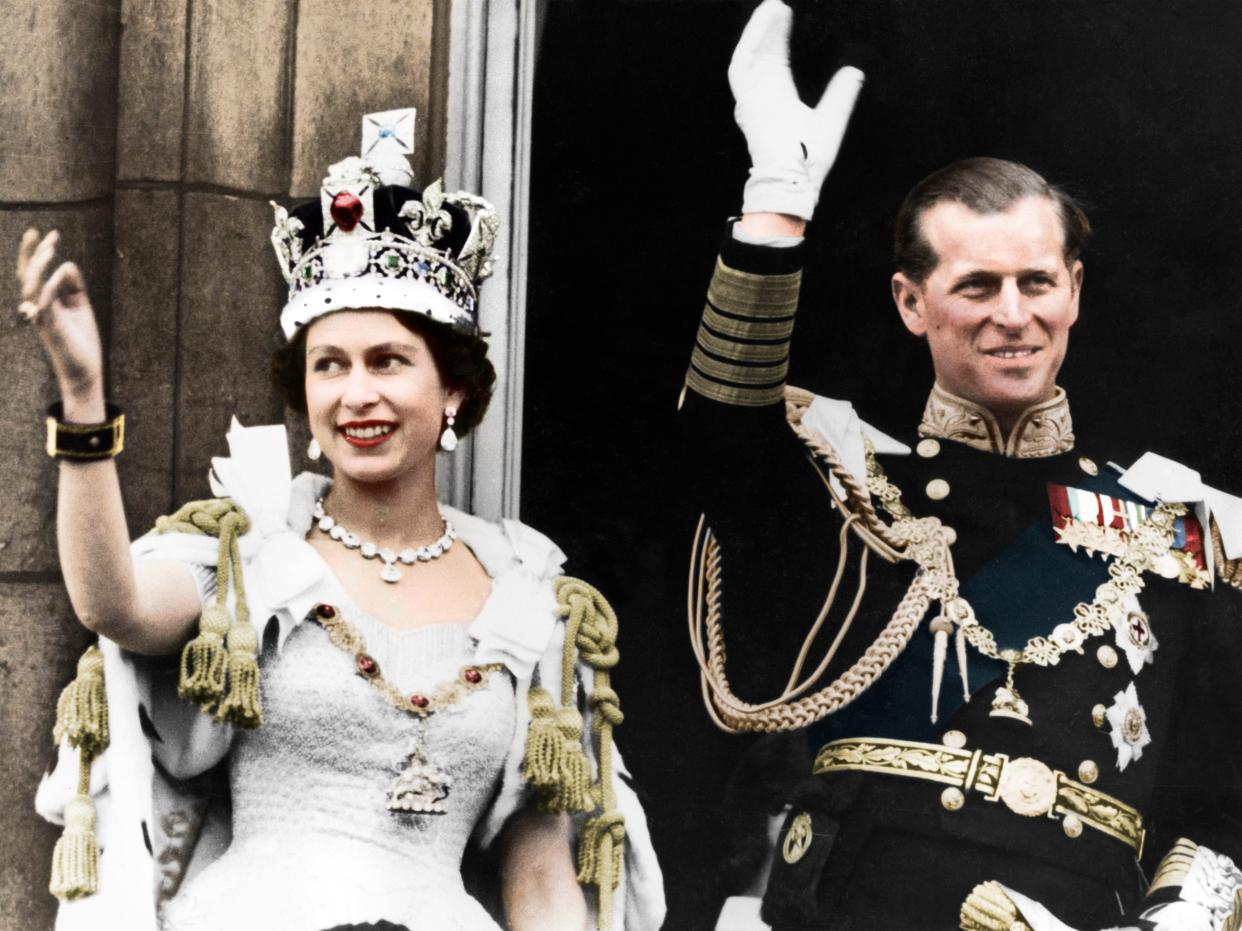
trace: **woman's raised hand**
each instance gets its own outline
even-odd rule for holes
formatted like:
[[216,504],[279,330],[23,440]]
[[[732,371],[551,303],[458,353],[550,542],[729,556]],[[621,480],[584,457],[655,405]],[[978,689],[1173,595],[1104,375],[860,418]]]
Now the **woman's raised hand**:
[[810,220],[822,185],[836,157],[865,75],[857,68],[846,66],[835,74],[817,105],[812,109],[800,100],[789,65],[789,38],[793,12],[782,0],[764,0],[753,14],[736,46],[727,74],[736,103],[735,120],[745,136],[753,165],[744,193],[743,214],[779,213]]
[[60,263],[47,275],[55,260],[59,233],[54,230],[41,237],[36,229],[27,229],[20,242],[16,270],[21,296],[19,312],[34,325],[53,369],[64,401],[102,402],[103,380],[102,348],[98,328],[80,269],[70,260]]

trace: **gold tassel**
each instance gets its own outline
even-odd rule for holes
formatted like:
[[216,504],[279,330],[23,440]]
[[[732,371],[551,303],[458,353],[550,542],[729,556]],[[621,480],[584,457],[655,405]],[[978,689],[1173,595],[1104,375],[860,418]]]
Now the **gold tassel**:
[[620,884],[624,857],[624,819],[620,811],[607,811],[590,819],[583,826],[579,840],[578,873],[576,878],[579,883],[594,885],[597,890],[597,926],[603,930],[610,927],[613,904],[613,894]]
[[552,812],[589,811],[594,807],[591,797],[591,767],[581,747],[582,724],[576,709],[557,706],[551,694],[541,687],[532,687],[529,693],[528,701],[531,717],[522,769],[522,777],[538,790],[543,810]]
[[541,790],[554,785],[559,771],[559,759],[561,740],[555,721],[555,704],[550,693],[541,687],[531,687],[528,696],[528,705],[531,715],[522,768],[522,777]]
[[261,726],[262,714],[259,687],[258,648],[257,637],[249,621],[237,623],[230,627],[227,636],[228,668],[228,691],[217,712],[217,719],[236,726],[252,729]]
[[199,634],[186,644],[181,656],[180,677],[178,692],[181,697],[197,702],[204,710],[211,710],[224,694],[228,657],[225,647],[225,637],[231,626],[230,616],[221,604],[213,604],[204,609],[201,617]]
[[592,768],[578,740],[564,739],[561,760],[561,771],[554,800],[550,801],[548,810],[559,812],[589,812],[596,807],[592,790]]
[[56,745],[67,739],[70,745],[86,752],[92,757],[96,757],[108,747],[109,739],[107,699],[104,684],[104,660],[98,646],[92,644],[78,660],[76,677],[62,691],[58,699],[53,737]]
[[[215,603],[205,608],[200,619],[199,632],[182,650],[178,695],[199,704],[203,711],[216,714],[219,719],[244,727],[258,727],[261,722],[260,694],[258,686],[257,641],[248,619],[237,537],[250,529],[249,519],[231,499],[223,498],[187,503],[173,515],[157,518],[156,531],[214,536],[219,538]],[[230,578],[235,592],[237,620],[232,621],[227,607]]]
[[573,799],[582,803],[581,811],[603,810],[585,823],[580,837],[578,882],[596,886],[598,926],[606,930],[610,923],[614,892],[620,881],[624,855],[624,821],[618,810],[612,780],[612,731],[624,718],[616,692],[611,688],[610,673],[620,659],[616,644],[618,625],[615,613],[599,591],[581,581],[570,577],[561,577],[554,584],[559,611],[566,620],[566,636],[562,661],[562,705],[572,710],[575,674],[575,653],[593,672],[588,701],[591,711],[591,728],[597,739],[598,779],[592,784],[590,763],[581,752],[580,737],[575,733],[574,743],[582,757],[583,772],[563,781],[568,786],[582,786],[582,792]]
[[79,792],[66,806],[64,811],[65,829],[54,847],[49,891],[60,900],[75,899],[91,895],[98,891],[98,847],[95,834],[96,814],[89,792],[91,756],[83,749],[80,753]]
[[624,816],[618,811],[611,811],[587,820],[582,829],[579,841],[577,881],[582,884],[591,884],[612,890],[617,888],[620,882],[624,850]]

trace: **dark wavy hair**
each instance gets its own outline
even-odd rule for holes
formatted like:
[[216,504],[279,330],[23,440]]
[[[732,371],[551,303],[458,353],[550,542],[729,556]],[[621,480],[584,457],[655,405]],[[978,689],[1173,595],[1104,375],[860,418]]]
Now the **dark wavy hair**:
[[[486,334],[469,335],[418,314],[392,311],[393,315],[408,329],[424,339],[433,358],[441,381],[447,386],[464,390],[465,398],[457,412],[453,430],[462,438],[481,421],[491,400],[496,380],[495,370],[487,355]],[[292,340],[279,346],[273,353],[269,370],[272,384],[280,391],[288,407],[303,418],[308,413],[305,389],[306,365],[306,326],[297,332]]]
[[939,258],[923,234],[921,224],[923,214],[940,202],[957,202],[980,214],[1001,213],[1020,200],[1032,196],[1049,198],[1057,209],[1063,231],[1063,254],[1068,268],[1077,260],[1091,229],[1087,216],[1077,201],[1061,188],[1048,182],[1034,170],[1020,163],[989,157],[976,157],[957,161],[927,176],[910,191],[901,205],[894,223],[894,261],[896,269],[920,286],[939,263]]

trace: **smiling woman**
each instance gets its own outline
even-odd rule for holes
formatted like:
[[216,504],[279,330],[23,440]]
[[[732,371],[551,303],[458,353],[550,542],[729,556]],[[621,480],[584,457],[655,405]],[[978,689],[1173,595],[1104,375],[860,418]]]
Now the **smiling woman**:
[[[83,280],[71,262],[54,267],[56,235],[25,234],[19,263],[24,315],[34,323],[60,381],[64,400],[50,423],[51,449],[60,460],[58,540],[66,584],[81,622],[99,635],[57,710],[61,761],[40,789],[39,810],[67,826],[56,853],[51,888],[63,901],[58,928],[323,930],[366,922],[376,928],[514,929],[657,928],[663,913],[661,883],[636,796],[614,773],[621,766],[611,733],[622,717],[608,675],[616,660],[616,617],[597,591],[560,573],[565,556],[548,538],[515,521],[491,523],[441,504],[436,498],[436,460],[482,419],[496,378],[477,319],[478,286],[489,273],[497,222],[489,204],[469,194],[413,188],[397,132],[387,134],[360,157],[332,165],[319,199],[277,211],[272,239],[290,292],[280,318],[286,341],[271,369],[294,414],[308,418],[315,458],[324,457],[333,476],[291,475],[284,427],[232,427],[229,457],[213,460],[214,500],[189,503],[129,547],[114,456],[121,450],[121,417],[104,406],[100,342]],[[492,864],[468,891],[462,860]]]

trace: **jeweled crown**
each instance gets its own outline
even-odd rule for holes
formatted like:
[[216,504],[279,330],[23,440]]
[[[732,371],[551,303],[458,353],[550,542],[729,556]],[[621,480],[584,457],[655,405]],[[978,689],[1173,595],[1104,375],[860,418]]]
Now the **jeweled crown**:
[[492,254],[499,225],[495,210],[486,200],[465,192],[445,193],[439,180],[422,190],[415,188],[407,157],[413,150],[414,109],[403,109],[364,116],[362,154],[331,165],[318,198],[287,209],[275,204],[275,223],[271,239],[289,289],[280,324],[288,340],[317,317],[337,310],[376,308],[410,311],[469,333],[478,332],[478,287],[494,271]]

